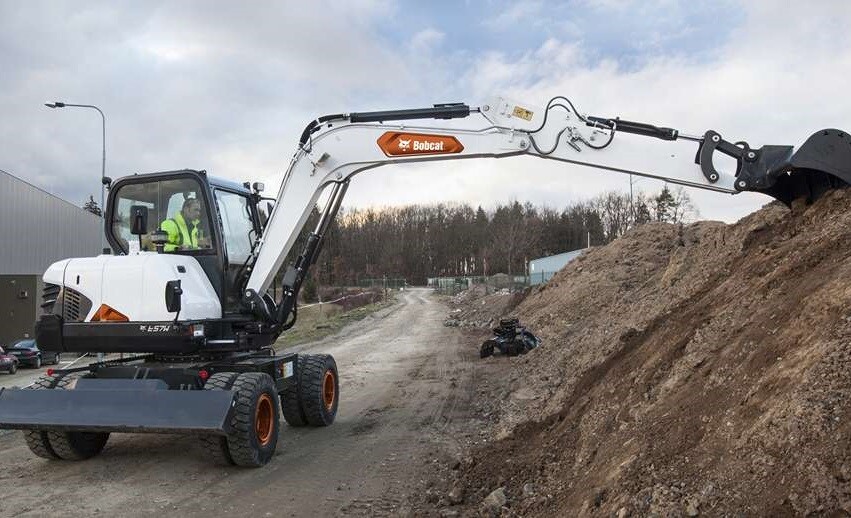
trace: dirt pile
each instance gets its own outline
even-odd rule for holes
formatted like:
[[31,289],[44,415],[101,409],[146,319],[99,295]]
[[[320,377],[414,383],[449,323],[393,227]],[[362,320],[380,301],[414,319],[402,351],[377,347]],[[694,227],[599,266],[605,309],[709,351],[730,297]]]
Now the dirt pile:
[[532,293],[512,312],[544,340],[544,346],[516,359],[494,358],[485,362],[511,362],[499,408],[493,445],[473,449],[463,464],[435,469],[440,491],[464,495],[462,503],[440,512],[465,514],[494,513],[482,502],[499,487],[507,498],[502,514],[534,516],[722,516],[851,515],[851,209],[851,189],[830,193],[814,204],[791,211],[773,203],[733,225],[704,221],[682,228],[665,224],[646,224],[607,246],[591,250]]
[[513,311],[529,292],[528,290],[512,292],[506,288],[489,293],[486,285],[474,285],[469,289],[461,292],[448,300],[448,304],[451,308],[449,314],[444,322],[444,326],[457,327],[473,327],[490,328],[497,325],[499,318],[507,315]]

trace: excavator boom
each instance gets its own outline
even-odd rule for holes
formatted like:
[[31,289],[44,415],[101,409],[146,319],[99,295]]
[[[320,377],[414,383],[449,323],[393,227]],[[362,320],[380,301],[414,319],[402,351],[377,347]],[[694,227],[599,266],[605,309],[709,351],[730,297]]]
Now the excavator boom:
[[[788,205],[801,195],[813,200],[828,189],[851,183],[851,137],[841,130],[827,129],[815,133],[797,151],[791,146],[770,145],[754,149],[745,142],[730,143],[712,129],[701,135],[688,135],[676,129],[614,118],[582,115],[567,97],[554,97],[543,109],[498,97],[476,108],[461,103],[437,105],[431,108],[330,115],[318,118],[306,127],[286,173],[270,223],[253,259],[253,270],[245,288],[244,304],[260,307],[259,298],[279,270],[322,191],[330,184],[344,185],[357,173],[388,164],[489,157],[498,158],[524,155],[607,171],[653,178],[680,185],[731,194],[749,190],[769,195]],[[441,120],[475,118],[478,125],[472,129],[448,123],[409,125],[400,121],[431,119]],[[715,164],[719,155],[726,155],[735,166],[723,168]],[[330,205],[339,206],[338,192]]]

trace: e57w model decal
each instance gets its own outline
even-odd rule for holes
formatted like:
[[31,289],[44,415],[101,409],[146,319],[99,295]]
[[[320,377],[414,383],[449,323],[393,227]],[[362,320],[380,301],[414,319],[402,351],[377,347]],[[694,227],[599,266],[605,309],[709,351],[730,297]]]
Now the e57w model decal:
[[388,156],[406,156],[459,153],[464,150],[464,146],[454,136],[397,132],[385,132],[377,141],[379,148]]
[[139,325],[139,331],[147,333],[162,333],[171,331],[173,326],[171,325]]

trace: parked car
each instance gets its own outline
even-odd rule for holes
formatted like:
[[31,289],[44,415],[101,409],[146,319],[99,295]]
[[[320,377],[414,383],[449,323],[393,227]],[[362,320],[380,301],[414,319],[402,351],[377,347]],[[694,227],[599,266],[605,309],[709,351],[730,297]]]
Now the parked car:
[[23,339],[17,341],[9,347],[9,353],[15,356],[21,366],[27,365],[35,368],[39,368],[44,364],[52,363],[53,364],[58,364],[60,360],[60,353],[45,353],[38,348],[35,339]]
[[6,353],[2,347],[0,347],[0,371],[4,371],[10,374],[15,374],[19,363],[16,357],[10,354]]

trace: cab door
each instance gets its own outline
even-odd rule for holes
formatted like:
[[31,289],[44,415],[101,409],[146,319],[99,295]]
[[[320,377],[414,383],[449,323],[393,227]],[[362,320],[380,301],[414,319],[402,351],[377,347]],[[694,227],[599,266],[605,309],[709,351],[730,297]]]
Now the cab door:
[[241,288],[248,276],[247,263],[252,251],[252,247],[257,240],[260,230],[254,211],[254,206],[250,197],[245,194],[215,187],[214,194],[221,225],[225,257],[225,292],[223,309],[228,312],[238,312],[240,308]]

